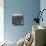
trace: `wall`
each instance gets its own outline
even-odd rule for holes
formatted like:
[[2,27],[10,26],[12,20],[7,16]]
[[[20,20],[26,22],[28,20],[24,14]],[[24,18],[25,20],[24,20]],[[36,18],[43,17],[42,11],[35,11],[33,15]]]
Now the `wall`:
[[[41,20],[40,25],[41,25],[46,27],[46,12],[45,10],[42,16],[44,20],[43,19],[43,23]],[[46,0],[41,0],[40,3],[40,10],[46,9]],[[46,41],[45,39],[45,43],[46,45]]]
[[[40,25],[45,26],[46,26],[46,19],[45,21],[46,17],[46,10],[43,12],[42,18],[43,16],[43,23],[41,20]],[[41,0],[40,3],[40,7],[41,11],[44,9],[46,9],[46,4],[46,0]]]
[[[35,12],[39,11],[40,7],[40,0],[4,0],[5,3],[4,6],[5,4],[4,9],[4,21],[5,19],[4,24],[4,32],[5,38],[4,36],[5,40],[10,41],[17,41],[21,38],[25,36],[30,30],[31,32],[32,25],[32,21],[35,16],[36,18],[36,16]],[[19,14],[17,13],[25,15],[24,16],[24,26],[13,26],[12,23],[12,14]]]
[[3,42],[4,40],[4,5],[3,1],[5,0],[0,0],[0,42]]

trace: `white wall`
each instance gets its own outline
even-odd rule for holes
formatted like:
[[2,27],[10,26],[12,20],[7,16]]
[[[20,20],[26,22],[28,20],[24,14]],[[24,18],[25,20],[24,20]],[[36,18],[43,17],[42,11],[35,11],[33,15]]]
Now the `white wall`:
[[3,9],[4,5],[4,0],[0,0],[0,40],[1,42],[4,41],[4,7]]

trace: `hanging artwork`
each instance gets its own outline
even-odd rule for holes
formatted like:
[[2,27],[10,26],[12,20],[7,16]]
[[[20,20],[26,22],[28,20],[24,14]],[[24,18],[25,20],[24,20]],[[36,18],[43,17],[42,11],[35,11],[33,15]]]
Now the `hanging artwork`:
[[24,16],[20,14],[19,14],[12,16],[12,24],[14,25],[18,25],[16,26],[20,25],[24,25]]

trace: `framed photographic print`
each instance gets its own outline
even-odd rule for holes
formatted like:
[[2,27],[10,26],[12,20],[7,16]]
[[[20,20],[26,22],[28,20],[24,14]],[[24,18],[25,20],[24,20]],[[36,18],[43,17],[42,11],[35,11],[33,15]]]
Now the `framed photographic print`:
[[17,26],[20,25],[24,25],[24,15],[20,14],[14,14],[16,15],[12,16],[12,24]]

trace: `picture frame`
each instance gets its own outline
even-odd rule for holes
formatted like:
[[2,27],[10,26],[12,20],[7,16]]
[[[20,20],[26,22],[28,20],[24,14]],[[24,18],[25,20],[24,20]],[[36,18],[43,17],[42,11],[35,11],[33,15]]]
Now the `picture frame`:
[[17,26],[24,25],[24,15],[20,14],[16,14],[12,16],[12,24]]

